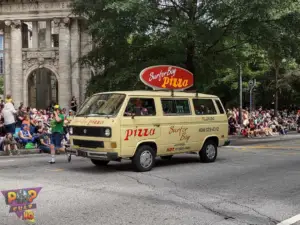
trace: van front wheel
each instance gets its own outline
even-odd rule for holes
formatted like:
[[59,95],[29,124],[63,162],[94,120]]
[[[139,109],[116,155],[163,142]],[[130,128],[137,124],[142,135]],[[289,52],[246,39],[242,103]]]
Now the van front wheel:
[[150,146],[146,145],[139,146],[132,160],[132,162],[135,168],[138,172],[143,172],[150,171],[153,167],[155,163],[155,152]]
[[210,163],[215,161],[217,156],[217,145],[214,141],[210,140],[209,140],[205,142],[202,148],[199,153],[200,159],[201,161],[206,163]]

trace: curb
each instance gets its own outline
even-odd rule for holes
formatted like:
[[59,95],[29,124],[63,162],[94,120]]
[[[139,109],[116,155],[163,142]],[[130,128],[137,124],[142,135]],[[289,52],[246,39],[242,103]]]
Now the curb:
[[232,145],[239,145],[248,146],[255,145],[259,143],[272,143],[285,142],[295,140],[297,140],[300,136],[287,136],[283,137],[279,137],[263,138],[261,139],[257,138],[241,140],[242,139],[230,140],[231,142],[229,146]]
[[[20,154],[20,155],[24,155],[35,154],[42,154],[39,149],[21,149],[19,150]],[[2,151],[0,151],[0,156],[8,156],[6,152]]]
[[295,137],[299,136],[300,138],[300,133],[298,133],[295,131],[291,131],[286,135],[271,136],[267,137],[256,137],[249,139],[241,135],[228,135],[228,139],[231,140],[257,140],[268,139],[272,139],[285,136],[288,137]]

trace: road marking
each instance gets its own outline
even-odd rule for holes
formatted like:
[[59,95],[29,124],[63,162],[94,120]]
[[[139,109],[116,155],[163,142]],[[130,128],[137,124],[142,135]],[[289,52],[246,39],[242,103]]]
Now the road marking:
[[47,169],[48,171],[55,172],[60,172],[65,170],[63,169],[57,169],[51,170]]
[[278,225],[291,225],[299,221],[300,221],[300,214],[299,214],[295,216],[283,221],[282,222],[277,224]]
[[0,162],[11,162],[16,161],[11,159],[9,160],[1,160]]
[[251,145],[253,146],[223,146],[226,148],[236,148],[245,149],[243,148],[250,149],[299,149],[300,151],[300,146],[258,146],[260,145],[255,146]]

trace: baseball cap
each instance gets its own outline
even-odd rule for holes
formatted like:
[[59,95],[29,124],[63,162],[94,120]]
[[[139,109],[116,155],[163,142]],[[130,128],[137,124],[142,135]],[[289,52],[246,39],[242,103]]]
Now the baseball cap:
[[59,109],[60,110],[61,109],[59,105],[55,105],[54,108],[55,109]]

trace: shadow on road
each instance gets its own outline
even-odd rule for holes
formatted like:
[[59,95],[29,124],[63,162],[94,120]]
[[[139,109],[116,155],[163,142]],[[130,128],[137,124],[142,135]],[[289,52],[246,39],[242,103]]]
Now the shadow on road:
[[[106,166],[99,167],[95,166],[91,163],[87,162],[86,168],[81,166],[76,167],[76,163],[74,163],[75,167],[72,167],[66,168],[67,170],[85,173],[94,174],[99,173],[100,170],[103,173],[107,173],[123,171],[131,172],[135,170],[133,166],[129,160],[121,160],[123,161],[119,163],[117,162],[111,162]],[[170,160],[162,160],[159,158],[156,159],[156,163],[154,169],[157,168],[168,167],[172,168],[173,166],[184,165],[190,165],[192,166],[201,164],[203,166],[208,165],[210,164],[201,163],[198,157],[196,156],[181,155],[174,157]],[[224,158],[218,158],[214,164],[227,160]]]

